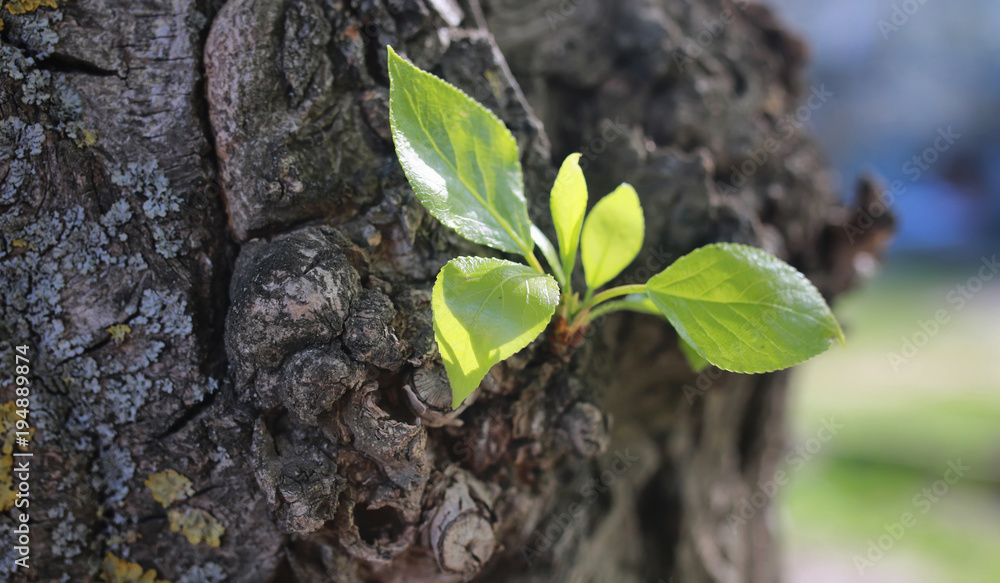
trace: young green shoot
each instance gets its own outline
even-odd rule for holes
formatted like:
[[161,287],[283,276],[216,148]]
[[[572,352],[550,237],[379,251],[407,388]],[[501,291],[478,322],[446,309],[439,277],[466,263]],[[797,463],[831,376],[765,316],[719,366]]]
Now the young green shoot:
[[[490,257],[459,257],[448,262],[439,272],[431,294],[435,337],[451,386],[455,408],[477,388],[492,366],[525,347],[549,326],[555,316],[554,341],[573,346],[592,319],[620,310],[665,317],[678,333],[682,351],[695,371],[709,365],[740,373],[763,373],[790,367],[827,350],[834,340],[844,343],[842,331],[825,300],[805,276],[786,263],[758,248],[721,242],[696,249],[645,282],[607,288],[640,254],[645,236],[645,221],[637,191],[625,182],[596,202],[588,214],[589,196],[578,153],[564,159],[550,193],[550,208],[558,247],[529,219],[516,140],[503,123],[490,111],[453,86],[405,61],[389,46],[390,122],[397,155],[414,193],[433,217],[466,239],[524,260],[526,264]],[[572,288],[578,258],[586,287],[581,292]],[[535,253],[536,246],[550,269],[546,271]]]

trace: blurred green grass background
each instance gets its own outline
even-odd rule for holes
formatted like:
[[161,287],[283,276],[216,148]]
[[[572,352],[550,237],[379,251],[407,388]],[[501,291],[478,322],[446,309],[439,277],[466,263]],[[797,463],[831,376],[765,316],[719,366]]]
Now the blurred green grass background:
[[[931,582],[1000,583],[1000,275],[994,277],[960,309],[947,300],[949,292],[975,275],[981,264],[974,260],[941,264],[924,260],[917,262],[896,261],[876,279],[841,299],[834,307],[849,339],[847,349],[835,347],[795,372],[789,412],[790,447],[806,443],[830,419],[843,426],[805,465],[789,469],[792,478],[778,499],[790,583],[821,582],[918,583]],[[887,353],[900,353],[904,337],[913,338],[923,320],[930,320],[943,308],[952,318],[905,364],[894,370]],[[867,556],[871,542],[888,533],[884,525],[898,522],[903,513],[910,512],[917,522],[861,573],[856,561]],[[950,460],[970,466],[970,471],[933,504],[915,503],[913,498],[944,476]]]

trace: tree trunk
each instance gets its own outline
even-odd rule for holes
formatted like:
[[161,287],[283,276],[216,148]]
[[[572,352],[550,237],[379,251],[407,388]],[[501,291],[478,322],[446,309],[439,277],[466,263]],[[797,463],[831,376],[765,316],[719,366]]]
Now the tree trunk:
[[[71,0],[16,16],[4,13],[0,107],[3,302],[2,403],[15,402],[15,347],[29,345],[31,458],[13,457],[14,406],[5,408],[0,500],[11,502],[21,480],[9,471],[14,460],[30,459],[29,505],[4,514],[2,574],[11,581],[138,581],[143,569],[179,582],[657,581],[766,583],[780,579],[770,506],[770,481],[782,455],[786,374],[691,373],[669,326],[651,317],[624,314],[594,322],[580,348],[567,355],[542,339],[492,370],[471,404],[454,414],[432,331],[429,297],[436,270],[455,255],[483,253],[433,221],[416,200],[398,166],[389,131],[385,44],[453,83],[497,113],[518,137],[533,220],[548,229],[547,196],[558,163],[570,152],[581,151],[593,201],[625,180],[641,193],[647,224],[645,250],[620,280],[639,283],[698,245],[725,240],[761,246],[803,270],[829,298],[849,285],[859,245],[849,245],[842,228],[851,214],[835,202],[827,165],[800,124],[827,94],[800,86],[805,49],[760,6],[726,0],[493,0],[481,6],[452,0]],[[30,569],[15,568],[19,515],[29,512]]]

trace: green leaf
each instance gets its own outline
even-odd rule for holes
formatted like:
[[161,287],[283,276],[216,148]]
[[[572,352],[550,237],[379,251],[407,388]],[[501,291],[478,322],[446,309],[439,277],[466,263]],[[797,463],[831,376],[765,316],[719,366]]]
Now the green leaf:
[[633,187],[627,184],[623,184],[596,203],[587,218],[582,230],[581,253],[586,282],[590,289],[595,289],[603,285],[615,277],[633,261],[640,251],[644,237],[644,219],[638,196]]
[[388,47],[388,64],[390,83],[390,122],[397,155],[416,196],[432,215],[467,239],[505,252],[528,255],[533,249],[517,144],[512,134],[496,116],[453,86],[405,61]]
[[699,373],[707,367],[710,363],[701,355],[687,342],[683,338],[679,338],[679,346],[680,350],[685,357],[690,367],[695,373]]
[[584,176],[579,164],[580,154],[575,153],[567,156],[560,169],[552,189],[550,199],[550,207],[559,244],[563,270],[570,278],[574,267],[588,200],[588,192]]
[[683,339],[710,362],[720,368],[740,373],[762,373],[790,367],[825,351],[834,339],[844,342],[841,329],[820,293],[800,272],[777,258],[759,249],[739,244],[715,244],[700,248],[681,258],[647,282],[647,293]]
[[532,225],[531,229],[532,237],[536,245],[538,246],[549,265],[559,284],[564,287],[568,285],[568,280],[565,275],[558,255],[553,245],[546,235],[537,226]]
[[446,264],[438,275],[432,294],[432,305],[435,336],[452,388],[453,407],[457,407],[477,387],[492,366],[526,346],[545,329],[559,301],[559,288],[553,278],[524,265],[494,258],[459,257]]

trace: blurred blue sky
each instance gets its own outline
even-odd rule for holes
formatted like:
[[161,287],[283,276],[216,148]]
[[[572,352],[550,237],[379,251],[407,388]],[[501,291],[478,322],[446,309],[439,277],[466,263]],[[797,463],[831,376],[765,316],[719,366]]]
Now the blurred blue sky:
[[[847,0],[819,3],[814,0],[770,0],[787,23],[808,40],[812,50],[811,83],[824,84],[835,96],[813,115],[813,124],[840,174],[842,191],[849,194],[856,176],[869,169],[888,182],[899,180],[906,189],[892,206],[901,221],[893,252],[971,257],[995,252],[1000,246],[1000,18],[1000,3],[996,0]],[[944,134],[951,134],[951,140],[938,139]]]

